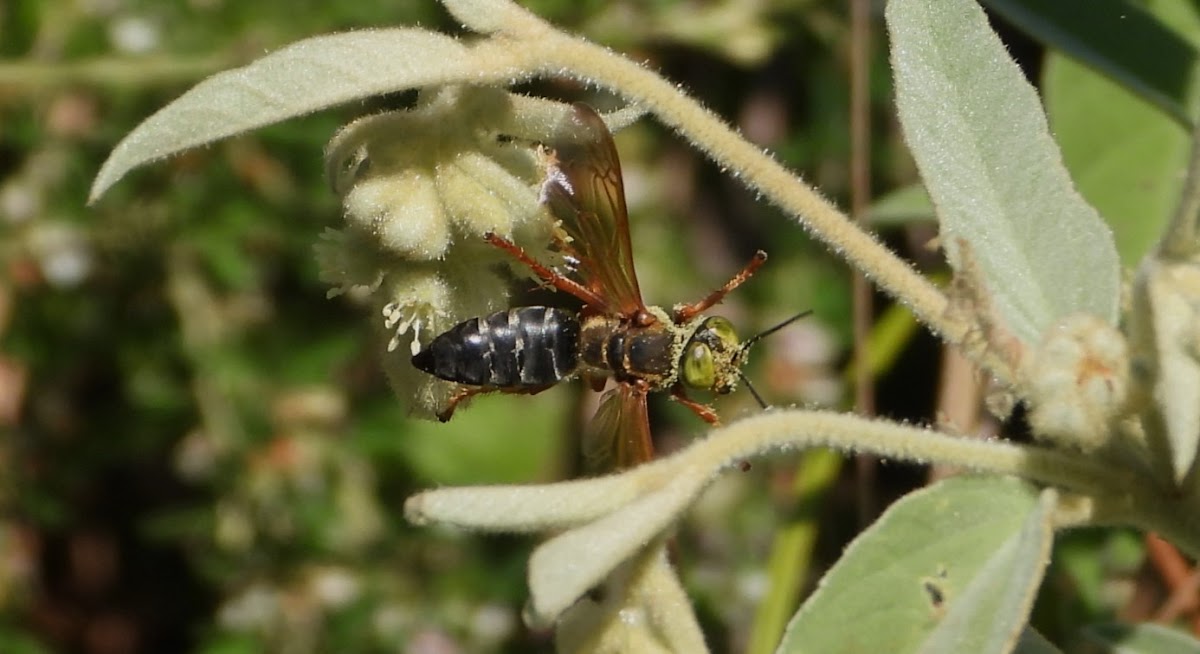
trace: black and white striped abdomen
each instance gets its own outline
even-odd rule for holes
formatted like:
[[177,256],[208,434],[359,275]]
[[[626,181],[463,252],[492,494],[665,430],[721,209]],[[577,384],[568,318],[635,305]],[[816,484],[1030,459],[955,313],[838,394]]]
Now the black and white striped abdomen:
[[575,313],[548,307],[534,306],[516,308],[465,321],[434,338],[430,345],[411,358],[414,366],[444,380],[477,386],[504,388],[531,388],[552,385],[572,373],[577,367],[580,325]]

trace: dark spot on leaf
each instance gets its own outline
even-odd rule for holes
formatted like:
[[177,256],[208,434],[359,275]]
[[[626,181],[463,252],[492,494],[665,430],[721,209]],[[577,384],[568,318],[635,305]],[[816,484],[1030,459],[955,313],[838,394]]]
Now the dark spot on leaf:
[[923,583],[923,587],[930,600],[932,607],[939,610],[943,605],[945,601],[945,594],[941,587],[932,581],[927,579]]

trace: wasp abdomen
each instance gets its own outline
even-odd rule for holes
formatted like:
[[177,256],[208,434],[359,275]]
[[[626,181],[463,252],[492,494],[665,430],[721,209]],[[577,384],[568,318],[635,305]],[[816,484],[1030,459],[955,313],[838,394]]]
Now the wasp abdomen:
[[532,388],[554,384],[571,374],[577,367],[580,327],[578,318],[571,312],[549,307],[534,306],[516,308],[465,321],[436,337],[428,347],[411,358],[415,367],[445,380],[476,386],[502,388]]

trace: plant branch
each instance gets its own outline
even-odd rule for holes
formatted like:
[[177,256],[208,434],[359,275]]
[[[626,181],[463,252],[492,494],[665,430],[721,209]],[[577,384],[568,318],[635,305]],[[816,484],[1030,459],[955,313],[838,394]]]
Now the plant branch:
[[850,453],[867,452],[887,459],[958,466],[974,472],[1017,476],[1039,483],[1086,494],[1103,493],[1105,489],[1126,488],[1134,484],[1133,476],[1096,461],[1058,451],[1035,446],[955,437],[927,429],[833,412],[794,410],[771,410],[713,431],[709,437],[690,448],[688,458],[693,462],[700,460],[716,468],[735,467],[748,458],[776,451],[815,447],[828,447]]
[[0,89],[22,91],[79,85],[144,88],[160,84],[175,84],[209,76],[215,72],[231,67],[232,59],[226,56],[190,58],[166,57],[138,59],[112,58],[53,64],[27,61],[22,61],[0,64]]
[[1179,496],[1155,484],[1145,482],[1129,485],[1113,481],[1108,492],[1096,494],[1093,525],[1109,525],[1132,526],[1142,531],[1157,533],[1194,559],[1200,558],[1200,518],[1194,510],[1194,500]]

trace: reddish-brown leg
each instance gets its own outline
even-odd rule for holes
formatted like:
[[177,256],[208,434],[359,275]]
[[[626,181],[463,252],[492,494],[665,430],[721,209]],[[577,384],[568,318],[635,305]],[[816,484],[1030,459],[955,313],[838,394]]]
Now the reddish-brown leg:
[[[672,389],[671,398],[695,412],[698,416],[715,427],[720,425],[719,418],[712,407],[692,400],[686,396],[681,386],[677,386]],[[737,464],[741,472],[747,472],[751,469],[751,465],[749,461],[742,461]]]
[[558,290],[574,295],[586,303],[593,306],[605,306],[605,300],[591,290],[575,281],[560,274],[544,266],[532,258],[520,247],[508,240],[493,233],[488,233],[485,237],[489,243],[507,252],[519,261],[531,269],[538,277]]
[[689,304],[682,304],[674,306],[674,319],[676,323],[684,323],[721,301],[727,294],[738,287],[748,279],[765,263],[767,256],[764,251],[759,250],[740,272],[735,275],[720,288],[714,291],[700,301]]
[[486,393],[492,390],[479,387],[462,387],[452,396],[445,407],[437,413],[437,417],[440,422],[448,422],[451,418],[455,410],[460,403],[476,395]]
[[685,392],[681,386],[677,385],[672,388],[670,397],[675,401],[690,409],[702,419],[714,426],[719,426],[720,422],[719,418],[715,411],[711,406],[697,402],[686,396]]

